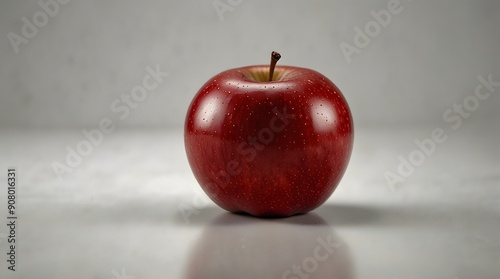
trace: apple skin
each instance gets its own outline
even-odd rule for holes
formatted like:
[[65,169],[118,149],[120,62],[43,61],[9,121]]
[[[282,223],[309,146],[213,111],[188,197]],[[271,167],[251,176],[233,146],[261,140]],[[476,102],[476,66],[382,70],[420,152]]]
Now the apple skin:
[[287,66],[276,66],[273,81],[267,81],[268,65],[237,68],[222,72],[205,83],[192,100],[186,116],[184,131],[185,146],[188,160],[195,177],[205,192],[217,205],[233,213],[246,213],[261,217],[284,217],[311,211],[326,201],[334,191],[346,170],[353,146],[353,121],[347,102],[338,88],[323,75],[310,69]]

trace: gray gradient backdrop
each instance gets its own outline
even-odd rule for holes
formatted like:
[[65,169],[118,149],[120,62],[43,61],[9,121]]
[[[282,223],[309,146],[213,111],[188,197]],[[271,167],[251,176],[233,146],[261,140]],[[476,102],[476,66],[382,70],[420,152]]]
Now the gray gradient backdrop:
[[[462,0],[422,1],[401,0],[402,12],[393,16],[388,26],[382,29],[359,54],[353,54],[351,63],[347,62],[339,46],[343,42],[354,44],[355,27],[361,28],[374,19],[369,11],[387,9],[388,0],[366,1],[301,1],[297,0],[257,1],[244,0],[223,15],[223,21],[218,15],[211,0],[187,1],[85,1],[73,0],[59,7],[59,11],[25,44],[21,44],[17,55],[8,39],[9,31],[21,35],[25,16],[31,23],[34,15],[42,9],[37,0],[13,1],[1,0],[0,5],[0,127],[95,127],[102,117],[117,117],[110,109],[111,102],[142,82],[146,66],[158,67],[171,74],[125,119],[114,124],[132,127],[182,127],[185,112],[193,95],[210,77],[226,69],[245,65],[268,63],[270,50],[278,50],[284,55],[280,63],[311,68],[323,73],[338,85],[348,100],[358,127],[380,125],[431,125],[442,122],[443,112],[473,93],[480,75],[493,74],[493,80],[500,80],[500,2],[494,0],[466,1]],[[499,98],[495,96],[482,104],[468,122],[491,123],[500,117]]]

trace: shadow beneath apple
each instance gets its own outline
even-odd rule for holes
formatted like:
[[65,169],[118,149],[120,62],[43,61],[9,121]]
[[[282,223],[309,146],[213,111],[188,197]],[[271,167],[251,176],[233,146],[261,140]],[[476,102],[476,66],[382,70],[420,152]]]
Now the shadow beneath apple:
[[337,226],[344,226],[361,225],[372,224],[378,222],[382,216],[383,212],[374,207],[350,204],[324,204],[312,212],[317,214],[323,218],[330,224]]
[[324,278],[353,279],[352,260],[346,244],[324,219],[313,213],[277,219],[261,219],[250,216],[227,213],[222,213],[206,226],[200,238],[195,244],[189,256],[185,270],[184,278],[190,279],[201,278],[207,279],[260,278]]
[[[337,226],[364,224],[377,222],[380,217],[380,212],[373,208],[353,205],[342,204],[336,205],[326,204],[311,212],[320,216],[330,224]],[[217,216],[226,211],[214,205],[194,211],[179,212],[179,213],[175,220],[178,224],[200,226],[206,225]],[[286,222],[286,220],[296,216],[279,218],[261,218],[253,217],[250,215],[238,213],[234,215],[265,220],[273,220],[276,222]],[[310,212],[306,214],[296,215],[297,216],[301,216],[311,214]],[[306,220],[299,218],[294,218],[298,220]]]

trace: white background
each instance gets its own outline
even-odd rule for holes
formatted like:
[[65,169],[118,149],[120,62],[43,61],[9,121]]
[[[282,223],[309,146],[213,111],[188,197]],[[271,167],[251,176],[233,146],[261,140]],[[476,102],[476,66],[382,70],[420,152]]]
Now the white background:
[[[335,82],[349,101],[357,126],[394,124],[405,125],[441,123],[444,111],[473,93],[479,75],[493,74],[493,80],[500,80],[500,56],[498,50],[500,42],[500,2],[493,0],[467,1],[462,0],[420,1],[401,0],[401,13],[392,16],[390,23],[358,54],[353,54],[348,64],[339,46],[343,42],[353,45],[355,27],[361,28],[374,19],[370,12],[386,9],[389,1],[263,1],[243,1],[231,11],[225,12],[221,21],[211,1],[73,1],[61,6],[59,12],[26,44],[21,44],[17,55],[7,37],[9,31],[21,35],[22,17],[32,18],[41,8],[36,1],[3,1],[0,7],[0,125],[4,127],[95,127],[102,117],[116,116],[110,109],[112,101],[123,94],[129,94],[133,87],[141,83],[147,66],[158,67],[171,74],[127,119],[116,121],[117,125],[137,127],[181,127],[191,98],[210,77],[226,69],[247,65],[268,63],[270,50],[280,51],[283,57],[280,63],[316,69]],[[500,115],[499,98],[492,98],[475,113],[474,119],[497,119]]]

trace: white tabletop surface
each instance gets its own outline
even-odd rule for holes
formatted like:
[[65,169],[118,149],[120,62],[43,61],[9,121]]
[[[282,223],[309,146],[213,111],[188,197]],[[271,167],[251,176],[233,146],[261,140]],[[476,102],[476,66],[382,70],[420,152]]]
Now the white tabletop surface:
[[[75,147],[84,137],[80,131],[18,130],[1,131],[0,144],[1,187],[0,196],[2,223],[7,223],[7,167],[17,167],[18,184],[17,188],[16,271],[7,270],[8,232],[6,225],[0,226],[0,278],[116,278],[308,278],[453,279],[500,278],[500,166],[499,129],[488,131],[477,129],[445,129],[447,141],[436,145],[436,150],[400,184],[390,187],[383,176],[386,171],[397,173],[400,155],[406,158],[416,147],[414,140],[429,137],[435,126],[415,129],[357,129],[355,137],[355,146],[349,167],[341,183],[330,199],[313,213],[285,219],[260,219],[226,213],[207,198],[192,175],[185,156],[181,131],[119,129],[105,137],[73,171],[58,180],[51,166],[54,161],[65,163],[66,146]],[[337,244],[330,252],[322,243],[331,241]],[[294,273],[298,267],[303,274]]]

